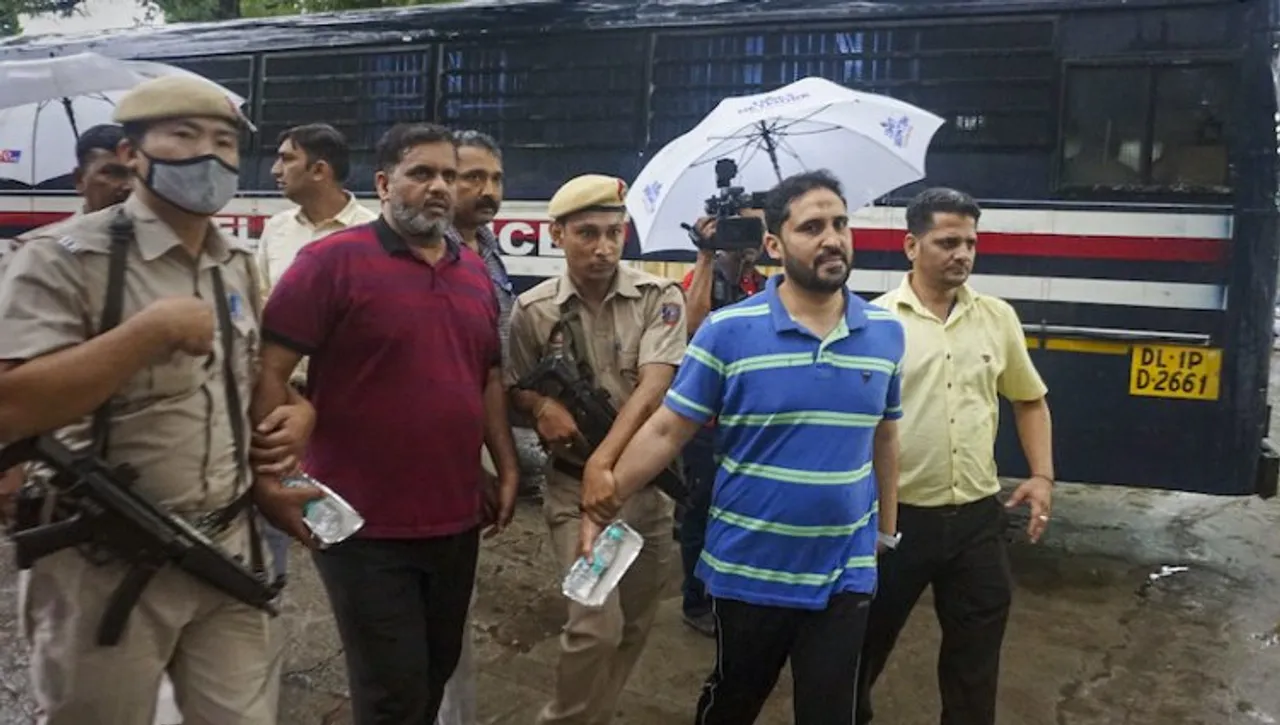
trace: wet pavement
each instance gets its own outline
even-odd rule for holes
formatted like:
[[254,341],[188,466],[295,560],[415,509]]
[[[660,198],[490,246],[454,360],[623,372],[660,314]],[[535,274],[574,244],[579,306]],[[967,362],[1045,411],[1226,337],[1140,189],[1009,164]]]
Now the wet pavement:
[[[1007,725],[1247,725],[1280,723],[1280,689],[1273,685],[1280,661],[1280,503],[1065,484],[1058,488],[1054,523],[1042,545],[1030,546],[1016,536],[1012,554],[1017,587],[1002,666],[1000,724]],[[523,505],[511,530],[483,546],[473,624],[478,663],[479,723],[529,725],[550,691],[563,606],[539,509],[531,502]],[[291,636],[282,705],[282,725],[342,725],[349,722],[341,650],[320,586],[305,554],[295,548],[290,566],[295,575],[285,596],[285,621]],[[692,722],[693,703],[714,656],[713,643],[679,621],[678,572],[673,566],[670,586],[649,645],[619,706],[617,724],[648,725]],[[897,725],[931,725],[939,721],[934,677],[938,632],[927,593],[906,631],[875,696],[879,722]],[[33,722],[31,704],[25,696],[25,651],[16,634],[14,610],[16,580],[9,551],[0,546],[0,725]],[[790,681],[784,676],[759,723],[790,723]],[[1273,365],[1272,396],[1280,386],[1280,365]]]

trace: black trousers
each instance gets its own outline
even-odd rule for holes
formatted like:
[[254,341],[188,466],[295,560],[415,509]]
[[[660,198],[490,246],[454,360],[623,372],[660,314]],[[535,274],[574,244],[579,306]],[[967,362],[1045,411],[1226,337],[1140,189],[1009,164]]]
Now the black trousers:
[[315,563],[329,597],[345,653],[355,725],[434,725],[445,687],[459,660],[475,574],[479,542],[479,528],[453,536],[415,540],[376,540],[352,539],[314,554]]
[[897,639],[919,597],[927,586],[933,586],[935,610],[943,634],[937,670],[942,706],[941,725],[994,725],[1000,653],[1012,597],[1012,582],[1004,535],[1007,515],[998,499],[991,497],[967,505],[930,508],[900,506],[898,524],[903,537],[899,549],[879,558],[879,588],[872,604],[858,681],[858,725],[872,722],[870,690],[884,668]]
[[794,721],[796,725],[852,725],[858,657],[868,617],[870,595],[849,593],[833,595],[826,609],[817,611],[755,605],[729,599],[712,599],[717,628],[717,652],[715,668],[704,685],[697,708],[696,725],[749,725],[754,722],[774,687],[784,665],[790,658],[794,687]]

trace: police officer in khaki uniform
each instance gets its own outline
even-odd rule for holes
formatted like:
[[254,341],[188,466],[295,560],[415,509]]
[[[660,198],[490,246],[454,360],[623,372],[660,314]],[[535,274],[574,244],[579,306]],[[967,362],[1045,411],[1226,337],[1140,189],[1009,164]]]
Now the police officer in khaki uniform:
[[[115,115],[127,135],[119,150],[135,177],[133,195],[123,204],[85,215],[49,235],[31,239],[15,253],[0,281],[0,444],[56,430],[74,448],[94,443],[87,417],[105,404],[105,457],[110,464],[128,463],[138,472],[137,492],[198,526],[209,524],[208,513],[229,512],[205,531],[227,554],[264,569],[262,548],[250,524],[254,503],[280,526],[301,536],[298,516],[302,495],[282,488],[274,478],[257,487],[249,462],[249,405],[254,388],[259,337],[258,285],[252,255],[220,232],[210,219],[236,192],[239,130],[248,122],[218,89],[198,79],[170,76],[142,84],[120,99]],[[100,646],[96,638],[109,598],[129,567],[119,555],[100,562],[72,547],[37,560],[22,594],[21,614],[32,649],[32,689],[45,725],[139,725],[152,722],[161,675],[169,673],[186,725],[275,724],[283,639],[280,622],[173,567],[163,567],[143,590],[117,645]],[[261,428],[257,446],[287,470],[300,449],[314,414],[304,400],[293,398],[291,420],[277,429],[279,408]],[[124,250],[121,323],[100,334],[113,245]],[[229,320],[230,335],[224,339],[218,317]]]
[[[570,413],[555,400],[530,391],[512,389],[512,404],[535,420],[537,433],[552,454],[543,507],[562,576],[578,557],[582,473],[584,466],[610,468],[634,433],[661,403],[687,345],[683,296],[678,283],[619,265],[628,222],[624,204],[626,182],[609,176],[585,175],[568,181],[549,202],[552,239],[565,253],[566,271],[519,296],[511,316],[506,381],[511,388],[551,350],[553,331],[577,359],[587,364],[620,411],[608,435],[595,452],[588,451]],[[569,602],[553,699],[541,712],[538,723],[579,723],[586,725],[611,722],[618,697],[646,641],[656,613],[670,555],[673,503],[651,485],[624,506],[619,517],[645,537],[645,546],[615,592],[602,608],[588,608]]]

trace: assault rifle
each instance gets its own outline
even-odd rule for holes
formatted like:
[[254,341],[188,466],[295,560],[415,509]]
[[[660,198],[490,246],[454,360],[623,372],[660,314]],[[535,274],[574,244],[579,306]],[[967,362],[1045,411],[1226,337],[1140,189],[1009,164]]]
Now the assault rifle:
[[[593,385],[591,381],[579,373],[567,357],[557,351],[542,358],[535,367],[516,384],[517,388],[533,391],[554,398],[568,410],[592,452],[603,442],[618,414],[607,391]],[[678,503],[684,503],[688,496],[688,487],[675,464],[670,464],[651,482]]]
[[117,645],[131,611],[149,582],[164,565],[173,564],[190,575],[240,601],[274,615],[279,613],[271,603],[280,587],[267,583],[220,550],[209,538],[186,521],[148,501],[133,486],[138,474],[127,464],[112,467],[93,453],[76,453],[49,434],[16,442],[0,450],[0,471],[31,460],[47,464],[55,472],[48,484],[52,488],[60,516],[51,523],[41,525],[31,509],[43,506],[44,497],[19,499],[19,521],[11,536],[16,546],[18,568],[29,569],[36,560],[67,548],[88,545],[130,562],[131,569],[109,599],[97,636],[101,646]]

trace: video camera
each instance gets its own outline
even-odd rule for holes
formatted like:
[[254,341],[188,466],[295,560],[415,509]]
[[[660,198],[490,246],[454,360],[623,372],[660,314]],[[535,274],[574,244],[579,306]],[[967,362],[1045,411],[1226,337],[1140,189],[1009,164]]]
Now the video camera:
[[695,242],[698,246],[719,250],[759,249],[765,230],[763,221],[755,217],[745,217],[741,215],[743,209],[764,209],[766,192],[747,193],[743,187],[733,186],[731,181],[738,175],[738,167],[733,159],[718,159],[715,166],[717,193],[705,200],[705,213],[716,219],[716,231],[710,239]]

